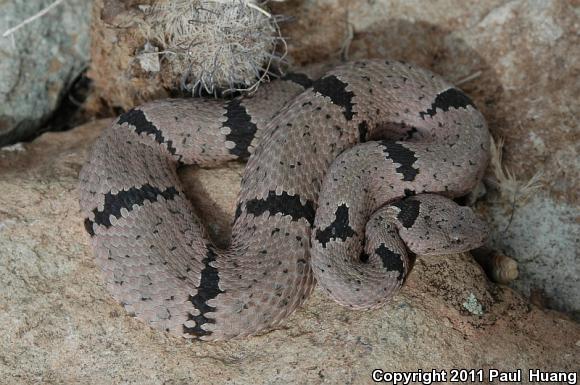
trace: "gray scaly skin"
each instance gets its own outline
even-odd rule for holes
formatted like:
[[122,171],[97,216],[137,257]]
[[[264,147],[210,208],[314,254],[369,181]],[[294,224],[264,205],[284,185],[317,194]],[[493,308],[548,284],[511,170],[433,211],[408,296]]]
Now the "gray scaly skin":
[[[262,87],[253,98],[229,100],[162,100],[143,105],[124,114],[98,140],[80,174],[80,202],[97,260],[111,294],[130,312],[153,327],[185,337],[215,340],[251,335],[279,323],[306,300],[317,281],[338,303],[358,309],[376,308],[389,300],[402,285],[409,268],[408,253],[435,255],[466,251],[482,245],[487,230],[469,208],[459,206],[449,199],[467,194],[479,182],[489,158],[489,135],[484,119],[467,96],[436,75],[408,64],[382,61],[350,62],[340,66],[313,82],[301,73]],[[241,184],[230,248],[222,251],[213,246],[185,194],[175,171],[179,164],[215,165],[228,161],[249,158]]]

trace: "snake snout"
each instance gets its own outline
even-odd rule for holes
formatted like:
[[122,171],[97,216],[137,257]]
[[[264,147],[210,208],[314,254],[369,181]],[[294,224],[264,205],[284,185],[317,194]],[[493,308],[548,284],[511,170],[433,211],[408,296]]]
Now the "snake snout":
[[[407,227],[403,222],[399,226],[399,234],[409,249],[418,255],[438,255],[465,252],[480,246],[485,242],[488,232],[486,224],[468,207],[461,206],[446,197],[432,194],[423,194],[413,198],[416,213],[413,223]],[[401,213],[405,212],[407,206],[411,207],[410,201],[401,206]]]
[[474,249],[483,245],[487,239],[488,235],[488,228],[484,221],[479,218],[469,207],[458,207],[458,213],[451,218],[450,226],[448,230],[448,245],[441,245],[445,252],[456,253],[465,252]]

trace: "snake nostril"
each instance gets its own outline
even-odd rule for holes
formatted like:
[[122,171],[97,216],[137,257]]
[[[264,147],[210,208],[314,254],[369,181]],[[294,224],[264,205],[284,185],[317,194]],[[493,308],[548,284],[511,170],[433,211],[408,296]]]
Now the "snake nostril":
[[359,260],[363,263],[367,263],[369,259],[369,255],[364,252],[361,252],[360,257],[359,255]]

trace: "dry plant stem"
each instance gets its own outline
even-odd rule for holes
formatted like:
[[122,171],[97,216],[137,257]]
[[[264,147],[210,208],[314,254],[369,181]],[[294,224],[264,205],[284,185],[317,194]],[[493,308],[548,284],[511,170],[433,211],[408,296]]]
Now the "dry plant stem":
[[350,23],[348,10],[347,9],[345,22],[346,24],[346,35],[341,47],[340,52],[340,56],[342,61],[348,61],[349,55],[349,51],[354,35],[354,27],[352,23]]
[[492,144],[490,148],[491,156],[490,164],[492,169],[493,177],[485,179],[498,190],[501,198],[509,202],[511,209],[510,217],[506,226],[503,232],[508,230],[513,220],[518,203],[523,204],[541,187],[541,178],[543,174],[540,170],[531,178],[525,183],[517,179],[515,175],[510,170],[505,168],[502,164],[504,140],[501,137],[497,142],[492,139]]
[[22,27],[26,25],[43,16],[51,10],[56,7],[60,4],[64,2],[66,0],[57,0],[39,12],[32,16],[26,19],[17,25],[5,31],[2,35],[2,37],[6,37],[10,35]]
[[503,152],[504,142],[503,137],[496,141],[492,139],[492,144],[490,147],[491,156],[490,163],[492,173],[491,177],[486,178],[486,181],[495,187],[499,192],[501,197],[510,203],[514,207],[519,203],[525,203],[531,196],[535,192],[541,187],[541,178],[543,174],[540,170],[526,182],[521,181],[508,169],[503,166]]
[[471,74],[455,82],[454,82],[456,86],[460,86],[461,85],[469,82],[478,78],[482,73],[482,71],[478,71],[476,72]]
[[251,2],[246,2],[247,6],[253,9],[257,10],[257,11],[262,13],[269,18],[272,16],[269,12],[266,11],[262,8]]

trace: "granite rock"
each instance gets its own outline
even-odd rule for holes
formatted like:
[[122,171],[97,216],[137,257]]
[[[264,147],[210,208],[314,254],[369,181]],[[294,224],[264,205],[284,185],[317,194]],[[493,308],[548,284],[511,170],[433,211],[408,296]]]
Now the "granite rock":
[[44,15],[16,30],[7,36],[1,37],[4,33],[51,4],[55,0],[40,0],[38,1],[0,1],[0,147],[21,140],[30,138],[45,125],[74,81],[88,65],[89,57],[90,0],[68,0],[57,5]]

